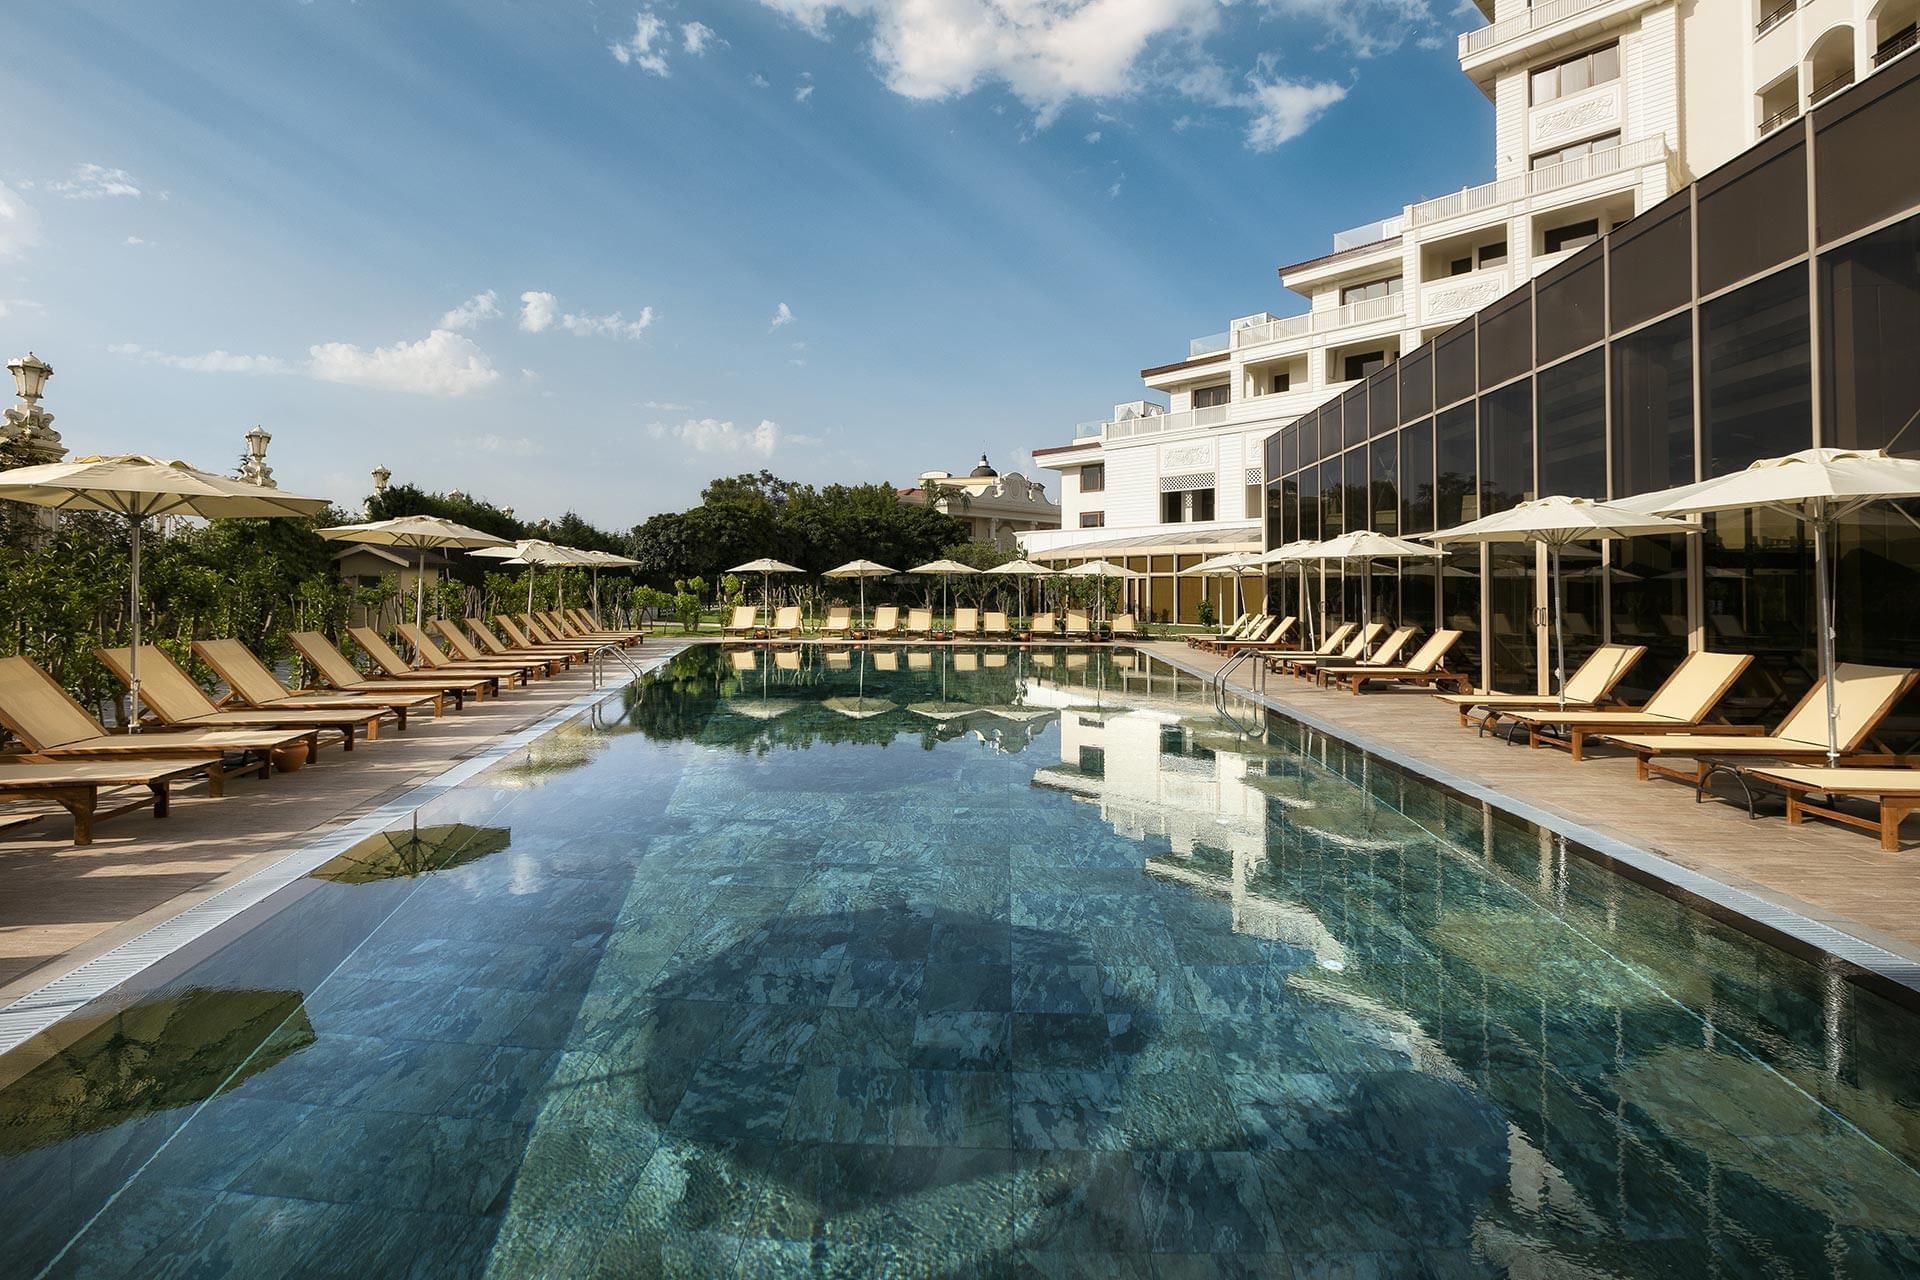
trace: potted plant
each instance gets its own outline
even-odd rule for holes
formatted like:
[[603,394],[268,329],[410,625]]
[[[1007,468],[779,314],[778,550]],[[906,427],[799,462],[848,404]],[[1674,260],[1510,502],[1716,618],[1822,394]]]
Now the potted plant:
[[310,751],[310,739],[303,737],[292,743],[271,749],[270,754],[273,766],[276,772],[289,773],[297,771],[307,763]]

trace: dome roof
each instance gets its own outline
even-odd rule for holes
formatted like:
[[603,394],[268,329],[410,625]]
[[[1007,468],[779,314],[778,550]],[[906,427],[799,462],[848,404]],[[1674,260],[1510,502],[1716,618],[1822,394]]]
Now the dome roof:
[[969,473],[969,478],[990,478],[998,476],[998,472],[989,464],[986,454],[982,453],[979,464]]

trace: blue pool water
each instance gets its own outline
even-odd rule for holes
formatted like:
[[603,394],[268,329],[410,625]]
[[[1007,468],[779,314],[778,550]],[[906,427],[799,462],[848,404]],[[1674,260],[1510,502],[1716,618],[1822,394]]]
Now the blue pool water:
[[1002,652],[838,655],[698,649],[244,917],[181,964],[0,1062],[0,1275],[110,1276],[1896,1276],[1920,1273],[1920,1018],[1855,972],[1780,950],[1638,884],[1554,839],[1287,722],[1250,736],[1214,713],[1195,682],[1135,655]]

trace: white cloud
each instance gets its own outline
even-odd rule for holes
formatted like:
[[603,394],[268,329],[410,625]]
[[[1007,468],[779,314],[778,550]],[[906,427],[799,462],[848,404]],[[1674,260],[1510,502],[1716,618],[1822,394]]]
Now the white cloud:
[[771,322],[770,331],[795,323],[796,318],[789,305],[781,301],[777,306]]
[[686,420],[678,424],[653,424],[647,429],[654,439],[678,443],[697,453],[712,453],[772,457],[782,444],[816,444],[815,438],[783,432],[775,422],[763,419],[758,425],[750,428],[739,426],[730,420],[703,418]]
[[92,163],[82,163],[75,166],[68,178],[47,183],[47,189],[68,199],[87,200],[121,197],[138,198],[143,193],[134,178],[124,169],[107,167]]
[[496,291],[489,289],[483,293],[474,295],[445,313],[439,323],[442,328],[457,330],[469,329],[486,320],[501,316]]
[[33,209],[12,189],[0,181],[0,258],[14,257],[40,243],[39,220]]
[[124,238],[123,244],[128,247],[152,247],[152,242],[137,236],[130,235]]
[[1084,141],[1089,144],[1096,144],[1100,142],[1103,136],[1102,132],[1098,130],[1094,130],[1084,135]]
[[218,349],[196,355],[174,355],[150,349],[139,344],[123,343],[108,346],[109,353],[134,358],[146,363],[195,372],[212,373],[279,374],[292,371],[287,362],[276,356],[237,354]]
[[539,443],[528,437],[503,437],[497,434],[489,433],[468,441],[469,446],[478,451],[520,457],[533,456],[545,452]]
[[1115,199],[1121,194],[1127,174],[1123,171],[1107,190],[1108,199]]
[[655,321],[655,312],[648,305],[631,321],[625,320],[621,312],[617,311],[605,316],[565,314],[559,320],[563,329],[576,336],[609,336],[628,339],[638,339]]
[[764,74],[755,71],[750,78],[750,83],[755,87],[761,89],[766,89],[770,87],[770,82]]
[[664,77],[670,74],[665,55],[665,47],[670,38],[666,24],[646,9],[636,14],[634,34],[627,40],[609,45],[609,51],[621,65],[633,65],[653,74]]
[[500,376],[487,357],[468,337],[439,327],[420,340],[365,350],[351,343],[326,343],[310,347],[309,375],[320,380],[423,395],[460,396],[493,384]]
[[681,30],[683,45],[686,52],[695,56],[701,56],[708,47],[724,44],[710,26],[698,21],[682,23]]
[[15,312],[30,312],[39,313],[44,311],[44,307],[36,301],[23,298],[0,298],[0,319],[4,319]]
[[683,412],[692,410],[694,405],[667,401],[648,400],[639,403],[641,407],[661,412]]
[[816,86],[811,83],[803,83],[794,89],[793,98],[796,103],[807,104],[815,91]]
[[520,295],[521,307],[519,327],[522,331],[533,333],[542,332],[552,325],[558,314],[557,299],[553,293],[542,291],[528,291]]
[[1344,98],[1348,90],[1337,84],[1298,82],[1281,79],[1265,83],[1253,82],[1249,97],[1252,115],[1246,133],[1247,146],[1256,151],[1269,151],[1305,132],[1327,109]]

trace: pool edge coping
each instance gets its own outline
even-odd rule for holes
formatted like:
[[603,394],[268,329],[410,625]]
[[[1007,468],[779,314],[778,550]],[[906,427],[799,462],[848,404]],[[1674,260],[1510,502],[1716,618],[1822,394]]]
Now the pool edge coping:
[[[1678,863],[1661,854],[1438,765],[1408,755],[1372,735],[1338,725],[1292,703],[1284,703],[1254,687],[1229,681],[1225,687],[1234,695],[1349,744],[1392,765],[1439,784],[1562,837],[1656,881],[1910,991],[1920,994],[1920,962],[1754,891]],[[1155,648],[1140,651],[1214,687],[1214,675]]]
[[[590,689],[519,730],[488,743],[346,823],[311,838],[188,907],[102,953],[76,965],[0,1007],[0,1057],[4,1057],[74,1013],[254,907],[360,841],[387,828],[615,694],[627,682]],[[653,673],[686,649],[683,642],[629,665],[634,679]]]

